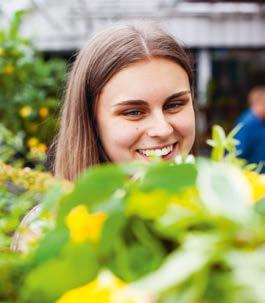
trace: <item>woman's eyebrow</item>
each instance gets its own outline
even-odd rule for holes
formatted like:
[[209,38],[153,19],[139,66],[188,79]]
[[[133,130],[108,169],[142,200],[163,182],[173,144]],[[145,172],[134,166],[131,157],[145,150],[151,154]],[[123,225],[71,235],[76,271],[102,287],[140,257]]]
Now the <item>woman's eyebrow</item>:
[[165,101],[166,102],[171,100],[174,99],[181,97],[182,97],[191,93],[189,90],[185,90],[187,91],[181,91],[173,94],[166,98]]
[[129,105],[135,105],[133,106],[140,105],[148,105],[148,102],[145,101],[140,99],[139,100],[137,99],[135,100],[128,100],[119,102],[113,105],[112,107],[115,107]]
[[[116,107],[120,106],[131,105],[135,106],[138,105],[143,105],[148,106],[148,102],[145,101],[140,99],[136,99],[134,100],[128,100],[119,102],[113,105],[112,107]],[[184,91],[181,91],[173,94],[169,96],[165,99],[165,102],[190,94],[190,91],[188,90]]]

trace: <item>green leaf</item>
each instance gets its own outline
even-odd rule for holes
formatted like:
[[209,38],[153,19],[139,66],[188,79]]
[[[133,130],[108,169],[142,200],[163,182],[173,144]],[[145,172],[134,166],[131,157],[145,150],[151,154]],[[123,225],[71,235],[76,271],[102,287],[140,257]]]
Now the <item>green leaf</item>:
[[259,201],[260,202],[255,203],[255,209],[257,212],[258,213],[264,217],[265,219],[265,198],[264,198]]
[[62,187],[60,184],[58,184],[53,187],[44,195],[41,206],[42,212],[42,214],[48,213],[50,214],[55,212],[56,209],[56,212],[59,206],[59,203],[61,200],[64,194]]
[[189,279],[180,285],[169,290],[162,294],[160,299],[159,302],[164,303],[193,303],[204,302],[202,299],[204,291],[206,287],[208,278],[208,270],[202,270],[195,274]]
[[[0,271],[1,275],[0,284],[0,302],[17,302],[18,293],[26,273],[27,266],[24,258],[17,254],[9,252],[0,252]],[[12,297],[12,301],[10,301],[11,299]]]
[[33,260],[33,264],[37,265],[47,261],[48,260],[57,256],[61,253],[61,251],[67,242],[69,238],[69,234],[67,229],[65,228],[59,228],[61,229],[57,229],[53,230],[46,235],[43,240],[41,240],[39,245],[35,252],[34,253]]
[[53,302],[66,291],[73,288],[78,287],[87,283],[93,279],[97,275],[98,269],[98,261],[93,247],[88,244],[75,245],[69,243],[64,248],[59,256],[42,263],[42,264],[32,270],[27,277],[21,294],[23,299],[27,302],[36,303],[40,302],[40,294],[41,296],[41,302],[46,303]]
[[209,139],[207,140],[206,141],[206,142],[209,146],[214,147],[215,145],[215,144],[214,140]]
[[204,230],[206,231],[212,229],[212,223],[209,216],[205,213],[203,211],[195,210],[188,209],[182,206],[175,205],[171,205],[165,214],[155,222],[155,227],[158,232],[166,238],[171,239],[178,241],[184,237],[187,231],[191,229],[194,230]]
[[[147,273],[155,269],[160,265],[165,252],[163,246],[151,234],[144,225],[142,221],[135,219],[133,219],[126,223],[126,217],[122,214],[114,214],[106,222],[103,229],[99,247],[99,256],[102,266],[110,267],[113,272],[127,281],[133,281]],[[127,238],[132,239],[127,243]]]
[[155,166],[151,166],[150,168],[146,173],[140,185],[140,190],[148,192],[157,189],[161,189],[167,192],[176,194],[178,192],[183,189],[194,185],[196,180],[197,173],[196,168],[194,164],[185,164],[175,165],[165,163],[161,163]]
[[97,207],[98,203],[103,203],[110,199],[117,190],[123,186],[126,177],[125,175],[118,166],[111,164],[107,165],[104,165],[92,168],[90,168],[85,172],[81,175],[76,184],[72,193],[63,198],[61,203],[61,207],[59,211],[59,219],[61,224],[63,224],[65,215],[70,211],[70,209],[80,204],[84,204],[88,206],[89,210],[94,207]]
[[217,144],[221,146],[223,143],[225,139],[226,138],[225,133],[222,127],[218,125],[214,125],[212,129],[212,137],[213,139],[216,143]]
[[232,269],[222,262],[214,264],[209,270],[208,276],[207,287],[204,294],[201,298],[203,302],[226,303],[236,303],[234,302],[247,303],[254,302],[248,289],[243,286],[241,286],[234,280],[233,273],[231,270]]
[[122,237],[122,234],[126,224],[126,219],[122,213],[116,213],[107,218],[107,219],[104,224],[101,234],[99,246],[99,252],[100,256],[103,260],[109,257],[113,251],[114,243]]
[[140,243],[151,251],[155,252],[161,259],[166,255],[166,253],[165,249],[160,241],[151,232],[145,223],[137,218],[135,218],[132,222],[132,231],[136,238],[139,242]]
[[22,18],[25,14],[25,11],[21,10],[18,11],[17,10],[13,17],[11,21],[10,27],[9,30],[9,34],[11,39],[16,39],[18,34],[19,28],[21,24]]
[[213,147],[211,155],[211,159],[215,161],[218,161],[222,159],[224,155],[225,149],[225,142],[226,140],[225,133],[222,127],[218,125],[214,125],[212,129],[212,140],[208,140],[207,143],[211,146]]
[[191,277],[198,272],[203,269],[216,252],[218,240],[217,236],[209,235],[192,235],[187,238],[182,247],[169,255],[159,269],[134,283],[131,285],[158,295],[171,288],[179,285],[187,279]]
[[[229,139],[235,138],[234,137],[239,131],[243,126],[243,124],[239,124],[231,130],[227,136]],[[238,142],[238,140],[234,139],[235,140]]]

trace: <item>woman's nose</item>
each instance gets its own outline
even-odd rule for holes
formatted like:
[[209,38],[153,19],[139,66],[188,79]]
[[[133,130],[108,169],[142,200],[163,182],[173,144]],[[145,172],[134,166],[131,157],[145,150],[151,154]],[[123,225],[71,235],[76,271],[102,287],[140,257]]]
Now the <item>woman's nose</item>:
[[162,112],[161,114],[157,114],[151,119],[150,124],[147,131],[148,136],[153,137],[166,137],[170,136],[173,132],[173,128],[172,126],[165,115]]

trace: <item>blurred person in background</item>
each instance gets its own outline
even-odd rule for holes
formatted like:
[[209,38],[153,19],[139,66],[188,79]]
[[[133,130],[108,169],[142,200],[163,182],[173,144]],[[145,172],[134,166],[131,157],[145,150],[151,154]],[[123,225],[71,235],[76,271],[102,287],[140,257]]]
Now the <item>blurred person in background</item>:
[[263,164],[260,172],[265,173],[265,109],[265,85],[259,85],[253,87],[250,91],[248,96],[249,108],[240,116],[236,122],[236,125],[242,125],[241,129],[238,132],[235,137],[240,142],[237,148],[238,156],[243,159],[245,159],[249,163]]

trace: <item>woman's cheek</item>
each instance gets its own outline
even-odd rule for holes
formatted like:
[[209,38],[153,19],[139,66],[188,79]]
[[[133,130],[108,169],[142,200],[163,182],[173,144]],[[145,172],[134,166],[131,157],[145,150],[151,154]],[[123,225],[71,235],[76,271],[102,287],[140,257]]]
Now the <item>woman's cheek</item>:
[[135,146],[137,143],[140,137],[140,131],[138,127],[122,125],[116,129],[114,138],[115,138],[116,145],[123,148],[127,148],[129,149]]

